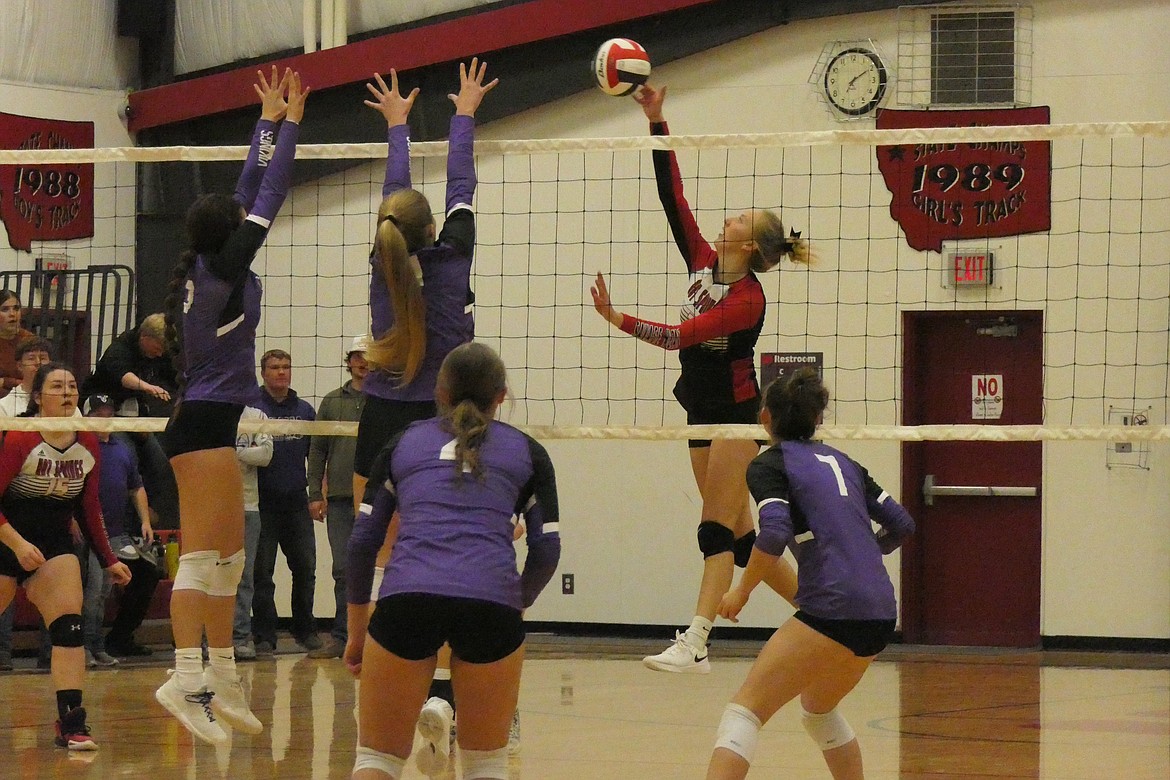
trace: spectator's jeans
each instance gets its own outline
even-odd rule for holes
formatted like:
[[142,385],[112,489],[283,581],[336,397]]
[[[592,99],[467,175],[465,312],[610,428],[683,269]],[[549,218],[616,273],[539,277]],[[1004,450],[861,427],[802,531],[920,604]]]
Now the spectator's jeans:
[[105,571],[95,553],[87,547],[82,552],[81,560],[85,562],[82,572],[83,595],[82,618],[84,646],[93,654],[102,653],[105,649],[102,629],[106,610],[106,602],[112,588],[111,576]]
[[328,537],[332,558],[332,575],[334,582],[335,606],[335,616],[331,633],[334,638],[343,644],[347,641],[347,598],[345,573],[348,542],[355,522],[352,497],[328,499],[326,523]]
[[275,648],[277,615],[274,601],[275,587],[273,579],[278,546],[285,556],[292,576],[291,607],[294,638],[302,640],[315,633],[315,623],[313,613],[316,559],[314,529],[307,502],[296,507],[279,511],[260,509],[261,527],[254,574],[253,619],[253,634],[257,642],[270,642]]
[[237,591],[233,628],[233,645],[238,646],[246,645],[252,638],[252,614],[254,586],[254,577],[256,558],[258,550],[261,526],[260,514],[258,510],[244,510],[244,540],[245,562],[243,573]]

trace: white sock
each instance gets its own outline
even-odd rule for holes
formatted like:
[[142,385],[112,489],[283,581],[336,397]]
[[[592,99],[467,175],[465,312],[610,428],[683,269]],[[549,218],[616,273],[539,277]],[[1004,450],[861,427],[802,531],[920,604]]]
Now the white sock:
[[234,647],[220,648],[213,648],[209,647],[208,652],[210,666],[221,679],[232,683],[238,679],[234,652]]
[[448,668],[436,667],[433,676],[433,680],[451,680],[451,670]]
[[684,636],[687,642],[695,649],[701,651],[705,650],[710,633],[713,627],[713,622],[701,616],[695,616],[690,626],[686,631]]
[[175,678],[178,686],[182,691],[193,692],[200,690],[203,686],[203,665],[202,650],[199,646],[194,648],[176,648],[175,653]]

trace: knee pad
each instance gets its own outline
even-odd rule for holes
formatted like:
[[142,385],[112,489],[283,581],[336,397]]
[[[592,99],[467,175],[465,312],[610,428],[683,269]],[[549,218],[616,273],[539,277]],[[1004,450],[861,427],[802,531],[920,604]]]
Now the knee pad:
[[208,596],[223,597],[235,597],[245,566],[245,551],[241,549],[235,553],[224,558],[218,558],[207,591]]
[[214,550],[204,550],[185,554],[180,556],[178,569],[175,576],[172,590],[195,590],[207,594],[211,588],[216,576],[215,570],[219,559],[219,553]]
[[389,775],[394,780],[399,780],[405,764],[405,759],[387,753],[383,753],[364,746],[358,746],[356,750],[356,757],[353,772],[370,769],[379,771]]
[[58,647],[80,647],[84,644],[83,639],[82,620],[80,614],[64,614],[55,619],[48,627],[52,645]]
[[494,750],[472,750],[460,749],[461,764],[463,769],[463,777],[469,780],[509,780],[507,746]]
[[697,532],[698,546],[705,559],[722,553],[732,551],[734,544],[734,534],[732,530],[716,522],[705,520],[699,524]]
[[802,710],[802,724],[806,731],[823,752],[846,744],[855,738],[855,734],[846,719],[835,708],[829,712],[821,714],[814,714]]
[[719,724],[715,748],[723,748],[737,754],[750,764],[752,762],[762,724],[758,717],[747,708],[731,702],[725,709]]
[[753,529],[743,536],[733,542],[733,553],[735,566],[742,568],[747,566],[757,535],[756,531]]

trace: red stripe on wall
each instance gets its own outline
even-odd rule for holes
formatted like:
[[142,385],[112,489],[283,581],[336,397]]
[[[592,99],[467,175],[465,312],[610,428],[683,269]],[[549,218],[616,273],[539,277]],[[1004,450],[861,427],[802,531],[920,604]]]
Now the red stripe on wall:
[[[449,61],[713,2],[709,0],[604,0],[533,0],[366,40],[331,49],[273,61],[280,70],[289,66],[300,73],[304,84],[318,90],[366,80],[375,72],[403,71]],[[248,106],[258,102],[252,87],[256,80],[256,65],[131,93],[129,97],[129,130],[134,132]]]

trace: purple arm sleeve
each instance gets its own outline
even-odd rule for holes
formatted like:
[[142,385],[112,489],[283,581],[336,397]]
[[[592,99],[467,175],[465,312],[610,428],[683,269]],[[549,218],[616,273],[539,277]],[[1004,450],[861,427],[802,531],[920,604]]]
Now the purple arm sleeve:
[[466,116],[456,115],[452,117],[450,126],[447,171],[446,210],[444,215],[449,216],[456,207],[462,205],[470,208],[477,183],[474,161],[474,118]]
[[754,545],[765,553],[777,556],[782,555],[792,537],[793,530],[788,502],[779,499],[774,499],[763,502],[759,509],[759,525],[760,529]]
[[285,120],[281,126],[275,148],[270,160],[265,161],[261,156],[260,164],[266,168],[255,203],[249,211],[249,217],[256,218],[270,224],[282,206],[291,183],[291,174],[299,132],[299,124]]
[[915,523],[905,508],[887,494],[882,493],[879,500],[869,499],[869,506],[870,516],[882,527],[877,536],[879,546],[883,554],[889,554],[899,547],[905,539],[915,532]]
[[272,157],[275,147],[277,123],[269,120],[261,119],[256,125],[248,154],[235,191],[234,200],[248,212],[252,210],[268,160]]
[[347,547],[346,577],[347,603],[360,605],[369,603],[377,552],[385,541],[387,532],[396,504],[396,495],[382,484],[378,488],[371,505],[363,503],[361,511],[356,519]]
[[409,150],[409,125],[399,125],[388,128],[387,134],[388,142],[388,149],[385,178],[381,196],[385,198],[397,190],[411,187],[411,180]]

